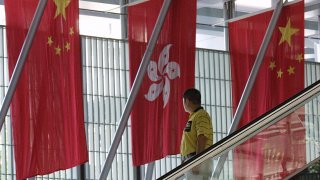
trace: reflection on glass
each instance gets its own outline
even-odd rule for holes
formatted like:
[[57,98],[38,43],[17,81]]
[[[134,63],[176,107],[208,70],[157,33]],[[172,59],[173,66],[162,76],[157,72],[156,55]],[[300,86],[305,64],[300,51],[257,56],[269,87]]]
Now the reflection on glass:
[[233,161],[234,175],[235,179],[283,179],[296,171],[306,164],[306,140],[305,118],[304,107],[302,107],[260,133],[237,147],[233,150],[234,156]]

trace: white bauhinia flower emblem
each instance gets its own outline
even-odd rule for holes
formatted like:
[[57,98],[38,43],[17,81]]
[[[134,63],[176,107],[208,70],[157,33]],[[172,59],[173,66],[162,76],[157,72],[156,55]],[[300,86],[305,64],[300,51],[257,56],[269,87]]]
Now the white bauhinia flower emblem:
[[[151,60],[148,66],[147,70],[149,79],[154,83],[150,86],[147,94],[145,94],[145,98],[149,101],[153,101],[158,98],[158,97],[161,93],[163,90],[163,99],[164,103],[163,107],[165,107],[168,102],[170,94],[170,80],[172,80],[176,78],[176,77],[180,77],[180,67],[178,63],[174,62],[169,62],[169,51],[172,45],[173,44],[169,44],[164,47],[164,48],[160,54],[159,57],[158,62],[158,66],[155,61]],[[159,74],[158,76],[158,72],[159,70]]]

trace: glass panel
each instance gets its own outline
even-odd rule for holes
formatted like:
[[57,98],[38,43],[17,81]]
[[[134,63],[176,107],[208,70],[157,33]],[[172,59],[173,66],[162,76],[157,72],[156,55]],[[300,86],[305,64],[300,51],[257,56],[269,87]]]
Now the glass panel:
[[288,101],[280,107],[271,111],[255,120],[245,127],[212,146],[205,152],[195,157],[185,157],[187,162],[182,165],[163,177],[164,179],[176,177],[174,172],[178,172],[188,179],[210,178],[218,161],[219,155],[228,152],[227,160],[224,162],[222,172],[218,179],[284,179],[289,178],[306,167],[313,161],[319,158],[320,146],[319,147],[320,139],[319,135],[320,123],[320,112],[318,106],[320,87],[320,81],[317,82],[307,89],[295,96],[295,99]]

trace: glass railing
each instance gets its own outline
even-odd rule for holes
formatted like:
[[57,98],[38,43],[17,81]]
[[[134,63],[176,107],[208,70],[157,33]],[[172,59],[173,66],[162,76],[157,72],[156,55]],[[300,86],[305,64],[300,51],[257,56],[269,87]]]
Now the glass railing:
[[[207,179],[287,179],[293,176],[302,170],[319,157],[319,143],[320,106],[309,106],[308,103],[319,103],[320,98],[316,97],[320,94],[320,82],[319,80],[296,95],[235,132],[229,135],[203,152],[193,157],[158,179],[179,179],[185,177],[190,177],[187,179],[194,179],[207,177]],[[223,172],[223,177],[212,176],[216,164],[220,156],[228,152],[228,157],[224,164]],[[311,137],[317,137],[316,139]]]

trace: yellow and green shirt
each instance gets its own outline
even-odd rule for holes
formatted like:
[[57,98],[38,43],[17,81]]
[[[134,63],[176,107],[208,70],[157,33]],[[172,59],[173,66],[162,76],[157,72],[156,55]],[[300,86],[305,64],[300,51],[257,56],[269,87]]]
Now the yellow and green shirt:
[[181,155],[184,156],[188,155],[188,154],[196,152],[197,144],[197,137],[202,134],[207,138],[207,140],[205,148],[206,148],[210,147],[213,143],[213,133],[212,122],[210,117],[208,113],[201,107],[202,108],[199,108],[189,115],[189,118],[185,128],[184,127],[182,138],[181,146],[180,151],[181,151]]

